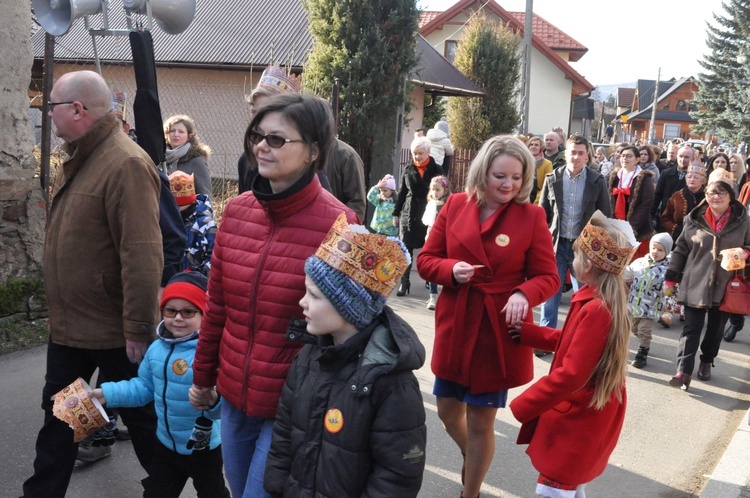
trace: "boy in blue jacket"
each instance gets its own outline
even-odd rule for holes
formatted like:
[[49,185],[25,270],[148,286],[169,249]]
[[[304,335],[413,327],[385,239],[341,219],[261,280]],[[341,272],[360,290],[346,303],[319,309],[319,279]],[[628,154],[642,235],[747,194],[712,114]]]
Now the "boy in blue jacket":
[[425,413],[419,385],[413,372],[424,364],[425,351],[414,330],[384,304],[409,264],[409,255],[398,238],[369,233],[363,225],[348,225],[343,213],[336,221],[318,250],[305,262],[306,292],[300,303],[305,319],[293,318],[286,335],[288,339],[308,343],[296,356],[288,373],[279,404],[265,472],[264,487],[272,497],[345,497],[374,496],[408,498],[418,496],[425,464]]
[[199,272],[188,271],[176,274],[164,289],[160,305],[163,319],[157,328],[158,339],[151,344],[139,368],[138,377],[125,381],[103,383],[101,387],[92,391],[92,395],[110,407],[130,407],[143,406],[154,400],[158,420],[157,436],[161,444],[155,448],[149,477],[144,480],[144,497],[178,498],[188,478],[192,478],[199,498],[229,498],[230,494],[225,485],[220,443],[220,398],[214,390],[212,407],[200,413],[189,404],[188,392],[193,382],[193,362],[206,301],[207,278]]

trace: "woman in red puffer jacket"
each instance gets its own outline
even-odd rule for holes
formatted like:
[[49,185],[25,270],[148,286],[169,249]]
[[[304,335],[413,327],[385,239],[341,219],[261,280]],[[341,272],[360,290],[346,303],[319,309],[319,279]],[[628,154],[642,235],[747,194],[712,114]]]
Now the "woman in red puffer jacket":
[[263,474],[279,397],[290,365],[301,344],[285,341],[285,332],[292,316],[301,316],[299,302],[304,294],[304,262],[317,248],[342,210],[352,224],[358,222],[356,215],[322,187],[315,173],[325,166],[329,149],[333,141],[333,120],[329,104],[324,100],[308,95],[285,94],[272,97],[254,115],[245,135],[245,151],[257,158],[259,175],[253,181],[251,190],[233,199],[225,209],[215,242],[206,308],[194,362],[194,386],[191,390],[191,401],[196,408],[205,409],[209,399],[205,395],[214,384],[224,400],[222,411],[222,451],[227,479],[234,497],[268,497],[263,488]]

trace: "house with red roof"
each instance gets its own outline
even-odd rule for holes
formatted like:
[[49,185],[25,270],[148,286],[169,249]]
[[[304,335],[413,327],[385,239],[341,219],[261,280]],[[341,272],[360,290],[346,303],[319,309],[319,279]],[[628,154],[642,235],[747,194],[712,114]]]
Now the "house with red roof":
[[[559,126],[567,133],[576,132],[580,126],[573,119],[573,101],[587,97],[595,87],[568,63],[580,60],[588,50],[584,46],[543,18],[534,13],[532,23],[532,45],[529,105],[529,133],[543,134]],[[420,20],[420,34],[449,61],[453,60],[464,30],[472,16],[482,13],[497,22],[502,22],[522,36],[524,31],[525,12],[508,12],[494,0],[460,0],[445,12],[423,11]],[[412,124],[415,129],[421,125]]]

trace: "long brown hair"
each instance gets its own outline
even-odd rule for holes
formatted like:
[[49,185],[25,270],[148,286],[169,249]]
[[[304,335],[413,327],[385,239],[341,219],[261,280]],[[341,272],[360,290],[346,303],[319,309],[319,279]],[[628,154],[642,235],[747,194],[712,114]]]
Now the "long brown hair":
[[[598,298],[610,313],[612,321],[605,346],[601,356],[589,380],[593,380],[594,386],[594,394],[590,406],[596,409],[603,409],[614,393],[619,403],[623,402],[622,394],[627,372],[628,346],[630,327],[630,318],[627,308],[627,291],[622,275],[617,275],[605,272],[594,266],[594,271],[598,273],[593,284]],[[627,245],[627,240],[621,232],[612,226],[602,224],[595,220],[591,220],[592,225],[603,227],[619,246],[623,247]],[[577,256],[584,262],[591,261],[575,243],[574,248]]]

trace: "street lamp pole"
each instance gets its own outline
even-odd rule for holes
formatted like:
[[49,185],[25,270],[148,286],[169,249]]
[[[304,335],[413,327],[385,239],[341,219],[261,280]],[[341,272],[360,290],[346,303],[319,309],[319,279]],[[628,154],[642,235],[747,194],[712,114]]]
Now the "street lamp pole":
[[524,28],[524,57],[522,79],[522,113],[521,133],[526,135],[529,131],[529,105],[530,83],[531,58],[532,42],[533,0],[526,0],[526,8]]

